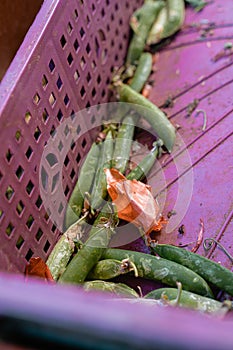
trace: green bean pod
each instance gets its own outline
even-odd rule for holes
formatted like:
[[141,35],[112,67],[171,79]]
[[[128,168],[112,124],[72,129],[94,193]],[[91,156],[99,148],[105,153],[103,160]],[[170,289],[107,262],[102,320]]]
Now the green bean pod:
[[106,177],[104,172],[104,168],[111,168],[111,165],[113,153],[113,142],[112,133],[113,132],[109,131],[106,136],[105,140],[102,144],[101,152],[100,156],[98,169],[94,180],[93,187],[91,193],[91,204],[92,208],[97,209],[98,209],[104,199],[106,198],[107,194],[107,186]]
[[147,45],[152,45],[157,43],[161,40],[161,36],[164,28],[167,21],[167,10],[165,7],[161,9],[154,23],[151,28],[146,41]]
[[138,10],[134,16],[138,22],[137,28],[136,28],[132,38],[129,45],[127,54],[126,63],[129,65],[136,65],[144,49],[146,42],[147,37],[151,27],[154,22],[157,15],[161,9],[164,5],[164,2],[160,1],[155,2],[147,2]]
[[[114,226],[114,220],[112,212],[109,208],[110,203],[106,203],[99,214],[95,220],[93,225],[89,233],[89,237],[87,240],[73,258],[68,265],[66,269],[57,282],[66,283],[83,283],[86,278],[88,274],[101,258],[103,253],[108,246],[111,238],[114,233],[114,231],[111,225]],[[112,223],[108,225],[111,219]]]
[[159,141],[154,142],[153,147],[150,151],[134,169],[126,176],[128,180],[131,180],[136,179],[139,181],[143,180],[145,177],[149,172],[153,166],[155,161],[159,155],[160,154],[160,150],[162,145],[162,141],[161,140],[157,140]]
[[205,280],[201,277],[191,270],[183,266],[171,261],[153,256],[143,253],[138,252],[119,249],[107,249],[103,254],[102,258],[107,259],[115,259],[120,260],[128,258],[135,264],[138,271],[139,278],[141,277],[152,280],[158,280],[168,285],[172,286],[176,286],[177,281],[181,283],[184,289],[204,296],[213,297],[212,292]]
[[152,7],[151,4],[149,4],[149,5],[145,3],[153,3],[154,1],[150,1],[144,1],[143,5],[135,10],[130,17],[129,25],[134,32],[140,34],[138,29],[140,24],[143,24],[144,20],[148,17],[151,12],[151,9],[153,13],[154,5],[152,4]]
[[[135,125],[137,122],[138,118],[136,115],[132,116],[133,115],[127,115],[124,119],[119,129],[117,137],[115,142],[115,146],[113,155],[114,167],[124,174],[126,169],[130,152]],[[152,55],[149,53],[142,53],[141,57],[140,57],[138,66],[136,70],[133,78],[130,84],[131,88],[136,91],[140,92],[148,78],[150,74],[152,67]]]
[[164,113],[157,106],[142,95],[132,89],[129,85],[119,82],[117,86],[117,90],[119,97],[120,101],[123,102],[131,103],[137,112],[137,107],[138,105],[145,108],[138,108],[138,112],[147,120],[158,136],[163,142],[168,151],[171,152],[175,141],[175,128],[170,122]]
[[163,39],[169,37],[178,31],[181,27],[184,21],[185,15],[185,9],[184,0],[167,0],[167,20],[165,25],[161,34],[161,39]]
[[88,274],[100,259],[110,240],[112,234],[112,230],[103,226],[101,227],[97,227],[93,226],[90,234],[88,240],[84,243],[82,247],[72,259],[68,265],[66,269],[57,282],[66,283],[72,283],[74,284],[83,283],[86,278]]
[[130,17],[129,24],[134,33],[136,33],[137,35],[138,30],[138,26],[140,22],[141,17],[142,19],[146,17],[147,15],[147,5],[145,5],[145,1],[144,0],[144,4],[133,12],[133,13]]
[[219,264],[208,259],[204,257],[181,248],[170,245],[162,244],[158,244],[151,249],[163,258],[170,260],[187,267],[201,276],[208,282],[216,286],[220,289],[224,291],[233,296],[233,272],[232,272]]
[[75,247],[74,242],[70,241],[70,239],[64,234],[63,234],[58,241],[55,246],[48,258],[46,262],[47,265],[55,281],[59,278],[59,277],[64,271],[71,257]]
[[128,65],[137,65],[139,59],[144,49],[145,45],[145,41],[144,37],[139,36],[135,34],[134,34],[130,42],[127,55],[127,61],[126,61]]
[[78,180],[70,197],[66,212],[65,221],[65,227],[67,228],[79,219],[83,207],[84,197],[85,192],[89,192],[93,182],[95,175],[97,167],[100,150],[100,146],[95,143],[93,143],[81,168]]
[[115,145],[113,155],[113,167],[120,171],[123,175],[125,171],[129,160],[129,159],[132,142],[134,133],[135,125],[137,118],[138,117],[134,116],[129,115],[124,118],[120,127],[119,128],[117,136],[115,140]]
[[138,92],[142,92],[141,91],[148,79],[150,75],[152,68],[152,56],[150,53],[146,52],[145,52],[141,54],[138,65],[134,74],[133,78],[130,83],[130,87],[134,90]]
[[94,280],[108,280],[116,277],[120,275],[125,274],[131,271],[132,269],[130,266],[130,262],[115,260],[117,259],[106,259],[104,260],[100,260],[93,268],[89,273],[87,277],[87,279]]
[[87,291],[98,290],[100,291],[109,292],[116,295],[128,297],[126,298],[138,298],[139,296],[134,289],[133,289],[126,285],[122,283],[120,283],[108,282],[99,280],[95,281],[88,281],[83,284],[84,290]]
[[[222,303],[216,300],[207,297],[201,296],[197,294],[183,290],[180,297],[178,306],[185,307],[185,308],[194,309],[202,312],[211,313],[215,313],[219,311],[222,307]],[[175,299],[177,295],[177,289],[173,288],[159,288],[159,289],[151,291],[151,292],[144,296],[144,298],[149,299],[154,299],[158,300],[162,298],[168,298],[168,302]]]
[[56,280],[62,275],[63,271],[64,272],[67,265],[75,249],[75,245],[74,241],[80,233],[82,229],[82,225],[79,219],[78,221],[71,225],[64,234],[63,234],[55,245],[50,254],[46,262],[47,265],[55,281]]

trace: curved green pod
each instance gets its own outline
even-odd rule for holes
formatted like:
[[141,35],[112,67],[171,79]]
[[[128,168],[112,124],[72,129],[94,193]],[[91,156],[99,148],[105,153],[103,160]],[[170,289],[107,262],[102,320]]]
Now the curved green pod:
[[[158,136],[163,142],[168,151],[171,152],[173,148],[176,136],[175,131],[175,127],[171,123],[164,113],[153,103],[139,93],[133,90],[128,84],[118,83],[117,87],[117,91],[119,96],[120,101],[123,102],[131,103],[133,107],[137,111],[147,120]],[[138,105],[145,108],[137,108]]]
[[109,131],[106,136],[106,137],[101,146],[101,148],[98,167],[94,180],[90,198],[91,198],[91,205],[93,209],[98,209],[105,198],[106,198],[107,194],[107,186],[106,177],[104,172],[104,168],[111,168],[112,163],[113,149],[113,142],[112,133],[113,132]]
[[133,65],[137,64],[144,49],[146,42],[147,36],[149,32],[151,27],[155,20],[159,12],[164,5],[164,1],[158,1],[154,2],[148,2],[144,3],[142,7],[135,12],[131,19],[131,24],[134,17],[138,24],[134,28],[134,33],[129,45],[126,60],[127,65]]
[[[190,292],[183,290],[179,299],[178,307],[179,306],[191,309],[194,309],[203,312],[210,313],[214,313],[219,311],[222,307],[222,303],[216,300],[206,297]],[[159,300],[164,298],[168,299],[168,304],[170,300],[175,300],[177,296],[177,289],[173,288],[159,288],[159,289],[151,291],[151,292],[144,296],[144,298],[148,299],[152,299]]]
[[163,258],[173,261],[184,266],[197,273],[201,276],[208,282],[214,285],[220,289],[224,291],[233,296],[233,272],[232,272],[221,265],[210,260],[204,257],[181,248],[170,245],[162,244],[158,244],[151,249]]
[[161,34],[161,39],[167,38],[177,32],[181,27],[184,21],[185,15],[185,7],[184,0],[167,0],[167,20]]
[[75,245],[74,240],[79,237],[83,230],[83,225],[84,225],[83,221],[86,217],[83,217],[69,227],[65,233],[61,236],[50,253],[46,263],[54,279],[57,280],[62,274],[64,272],[67,265],[73,254],[75,249]]
[[136,116],[127,115],[123,120],[122,123],[119,128],[116,139],[115,140],[115,145],[113,153],[112,166],[118,170],[119,170],[123,175],[125,171],[129,160],[130,152],[134,134],[135,124],[137,120]]
[[82,247],[71,260],[64,272],[59,279],[58,282],[63,283],[69,283],[74,284],[83,283],[86,278],[88,274],[100,259],[110,240],[113,233],[112,230],[103,226],[101,227],[97,227],[93,226],[90,232],[90,235],[88,239],[83,245]]
[[153,147],[150,151],[142,160],[126,177],[128,180],[132,180],[135,179],[139,181],[143,180],[145,177],[149,172],[153,166],[155,162],[155,161],[159,155],[161,150],[162,142],[163,141],[159,140],[155,142],[154,141]]
[[109,292],[116,295],[123,296],[129,298],[138,298],[139,296],[134,289],[131,288],[125,284],[121,283],[108,282],[99,280],[95,281],[88,281],[83,284],[84,291],[88,291],[97,290],[105,292]]
[[212,291],[204,279],[191,270],[183,266],[172,261],[153,256],[143,253],[132,251],[120,249],[107,249],[103,254],[102,258],[107,259],[114,259],[121,260],[127,258],[135,264],[138,271],[139,277],[143,277],[147,279],[158,280],[168,285],[172,286],[176,286],[176,282],[181,282],[183,289],[199,294],[204,296],[213,297]]
[[108,280],[116,277],[120,275],[125,274],[131,271],[132,269],[131,264],[130,266],[130,261],[125,261],[128,259],[126,259],[122,261],[114,259],[106,259],[104,260],[100,260],[93,268],[89,273],[87,277],[87,279],[98,280]]
[[77,221],[80,217],[83,206],[84,200],[84,196],[85,192],[89,192],[91,188],[95,175],[97,167],[100,151],[100,147],[97,143],[93,143],[81,168],[78,180],[76,184],[69,200],[66,212],[65,221],[65,227],[66,229],[71,225]]
[[161,9],[153,25],[152,26],[147,38],[147,42],[146,40],[147,45],[152,45],[158,43],[161,39],[162,32],[166,23],[167,19],[167,11],[166,7],[165,7]]
[[142,53],[139,60],[138,65],[136,69],[133,77],[130,83],[130,87],[134,90],[138,92],[140,92],[144,86],[148,79],[150,75],[152,68],[152,54],[148,52],[143,52],[145,53]]
[[59,278],[59,277],[64,271],[74,251],[75,245],[64,233],[60,238],[53,249],[48,258],[46,262],[47,265],[55,281]]

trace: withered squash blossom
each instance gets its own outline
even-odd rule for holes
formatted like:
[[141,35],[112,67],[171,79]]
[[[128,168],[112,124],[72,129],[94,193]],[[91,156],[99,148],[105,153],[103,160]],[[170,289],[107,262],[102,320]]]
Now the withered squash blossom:
[[106,175],[108,193],[116,207],[119,218],[132,223],[138,227],[142,227],[144,231],[148,236],[153,231],[160,231],[165,223],[168,222],[160,215],[160,209],[152,194],[150,186],[142,182],[135,180],[129,180],[117,170],[113,168],[104,170]]

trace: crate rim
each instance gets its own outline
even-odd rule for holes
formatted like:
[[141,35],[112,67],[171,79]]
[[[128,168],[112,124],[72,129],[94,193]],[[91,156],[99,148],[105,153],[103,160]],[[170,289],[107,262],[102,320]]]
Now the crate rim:
[[9,99],[14,97],[14,91],[21,76],[24,70],[31,58],[34,52],[34,49],[37,45],[46,30],[47,26],[52,18],[57,6],[62,3],[58,0],[45,0],[42,5],[33,22],[26,34],[16,54],[10,64],[0,84],[0,117],[3,112],[6,105]]
[[116,342],[116,349],[120,349],[125,341],[126,348],[134,349],[146,344],[151,349],[158,345],[167,346],[171,349],[189,349],[193,348],[206,350],[231,349],[233,341],[232,322],[226,321],[189,310],[172,308],[168,307],[160,308],[137,304],[131,304],[120,299],[103,307],[109,297],[102,293],[96,292],[86,292],[73,285],[52,285],[30,277],[26,284],[23,276],[15,275],[13,279],[11,274],[0,273],[0,283],[6,286],[0,289],[0,315],[27,322],[34,322],[43,327],[49,326],[53,331],[57,331],[61,339],[67,341],[67,337],[71,336],[77,345],[79,337],[84,337],[86,333],[91,332],[99,345],[111,341],[115,336]]

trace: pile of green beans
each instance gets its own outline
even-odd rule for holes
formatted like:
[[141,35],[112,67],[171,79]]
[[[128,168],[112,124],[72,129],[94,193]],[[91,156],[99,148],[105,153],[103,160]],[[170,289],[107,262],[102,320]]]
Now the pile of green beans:
[[[102,209],[94,222],[92,227],[90,231],[88,240],[84,243],[82,247],[76,254],[68,264],[64,272],[60,277],[58,281],[62,283],[83,283],[94,266],[101,258],[104,253],[105,249],[108,245],[114,232],[114,225],[117,224],[112,222],[112,214],[109,210],[110,203],[107,202]],[[155,154],[159,155],[160,141],[158,141],[155,145],[151,152],[142,160],[134,170],[132,170],[133,176],[134,179],[139,180],[142,175],[142,170],[144,175],[146,175],[144,171],[149,171],[153,165],[156,158]],[[130,171],[128,177],[132,177]]]
[[[60,238],[50,254],[47,263],[53,277],[58,283],[70,283],[82,285],[85,291],[94,290],[108,292],[131,302],[149,303],[161,306],[179,306],[213,314],[222,315],[231,308],[231,303],[223,304],[215,299],[212,287],[226,292],[233,297],[233,273],[225,268],[199,255],[190,252],[184,249],[168,245],[157,244],[151,248],[152,254],[148,254],[115,248],[109,249],[109,244],[119,221],[107,193],[107,186],[104,169],[113,167],[125,175],[128,180],[134,180],[143,181],[160,155],[162,145],[171,153],[175,142],[175,129],[166,116],[157,106],[142,95],[142,91],[152,71],[152,54],[145,51],[146,45],[153,45],[177,32],[183,24],[185,12],[184,0],[145,0],[144,4],[131,16],[130,25],[133,31],[133,35],[129,45],[126,61],[126,66],[133,66],[131,78],[126,82],[118,81],[114,83],[119,101],[132,104],[132,111],[122,116],[121,122],[116,125],[116,135],[112,133],[111,128],[104,131],[106,137],[103,141],[93,143],[82,165],[77,182],[71,195],[67,208],[64,223],[65,232]],[[141,117],[147,120],[158,137],[150,151],[133,170],[129,170],[129,164],[131,149],[137,122]],[[152,291],[143,297],[139,292],[123,283],[117,283],[115,278],[127,273],[133,278],[139,277],[146,280],[161,281],[166,287]],[[91,224],[87,240],[82,242],[82,236],[78,249],[75,243],[81,234],[90,227],[87,223]],[[86,194],[89,199],[85,202]]]

